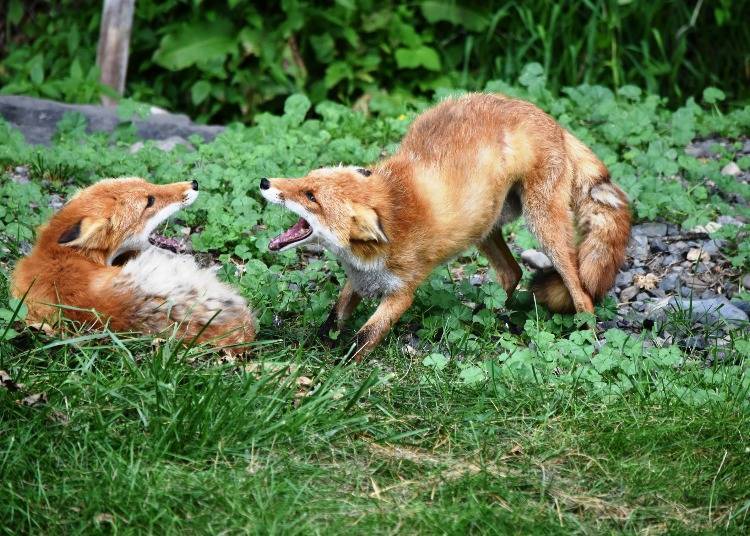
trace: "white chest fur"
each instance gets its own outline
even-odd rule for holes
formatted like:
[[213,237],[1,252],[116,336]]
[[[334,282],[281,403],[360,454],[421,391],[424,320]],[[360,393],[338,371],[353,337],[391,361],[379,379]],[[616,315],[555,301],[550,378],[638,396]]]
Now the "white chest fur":
[[403,281],[383,266],[382,262],[370,266],[364,267],[356,266],[342,259],[342,264],[350,281],[357,293],[364,297],[378,297],[395,292],[403,286]]

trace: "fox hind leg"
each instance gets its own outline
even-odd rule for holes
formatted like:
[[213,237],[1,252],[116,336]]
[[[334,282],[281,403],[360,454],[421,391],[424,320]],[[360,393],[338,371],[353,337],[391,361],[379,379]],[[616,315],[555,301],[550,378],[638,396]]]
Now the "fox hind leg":
[[522,276],[522,271],[509,248],[503,237],[501,228],[498,224],[477,246],[482,253],[486,256],[496,273],[497,278],[509,297],[512,295]]
[[[530,181],[526,184],[540,185],[536,188],[525,187],[523,214],[527,223],[569,291],[576,312],[594,312],[593,300],[582,287],[578,267],[577,250],[574,240],[574,223],[568,196],[558,194],[564,190],[564,176],[556,177],[555,184],[556,188],[552,188],[550,176]],[[565,175],[565,168],[561,166],[561,174]]]

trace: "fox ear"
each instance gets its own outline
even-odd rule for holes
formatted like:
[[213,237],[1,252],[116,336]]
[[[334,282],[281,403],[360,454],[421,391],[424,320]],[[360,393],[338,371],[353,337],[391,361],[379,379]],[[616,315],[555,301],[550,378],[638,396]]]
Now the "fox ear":
[[85,217],[64,231],[58,239],[58,243],[65,246],[78,247],[85,246],[91,243],[96,234],[104,227],[106,220],[102,218]]
[[380,223],[379,218],[375,210],[360,204],[352,204],[352,226],[349,239],[363,241],[377,241],[387,243],[388,241]]

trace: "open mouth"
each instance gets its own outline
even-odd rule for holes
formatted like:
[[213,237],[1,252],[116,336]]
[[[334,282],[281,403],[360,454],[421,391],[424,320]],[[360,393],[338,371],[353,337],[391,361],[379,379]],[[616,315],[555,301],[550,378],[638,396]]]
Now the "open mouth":
[[300,218],[291,228],[271,240],[269,244],[269,249],[272,251],[277,251],[285,247],[303,240],[309,237],[313,231],[309,223],[304,218]]

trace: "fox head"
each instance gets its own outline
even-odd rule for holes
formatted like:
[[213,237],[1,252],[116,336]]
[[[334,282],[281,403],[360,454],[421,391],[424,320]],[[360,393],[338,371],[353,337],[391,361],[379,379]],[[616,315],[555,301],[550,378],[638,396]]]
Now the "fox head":
[[154,185],[140,178],[118,178],[103,180],[78,192],[63,207],[42,230],[40,240],[62,248],[71,248],[89,257],[110,264],[123,254],[139,252],[149,246],[149,236],[157,226],[180,209],[193,203],[198,195],[198,184],[196,180],[165,185]]
[[271,203],[280,204],[301,217],[292,227],[269,242],[269,250],[281,251],[313,241],[318,242],[335,252],[369,249],[388,242],[378,207],[384,205],[379,200],[379,190],[375,185],[369,169],[343,166],[313,170],[304,177],[297,179],[275,178],[263,178],[260,182],[261,195]]

